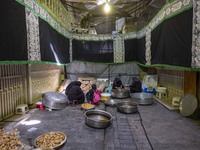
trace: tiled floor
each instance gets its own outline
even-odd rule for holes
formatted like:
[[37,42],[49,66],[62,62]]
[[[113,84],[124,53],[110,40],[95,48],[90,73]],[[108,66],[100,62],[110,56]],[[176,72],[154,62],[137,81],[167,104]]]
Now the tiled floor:
[[[113,117],[112,125],[105,129],[96,129],[86,126],[85,121],[84,112],[80,108],[80,106],[74,107],[68,106],[66,109],[49,111],[48,110],[38,111],[29,114],[27,118],[23,120],[27,122],[35,120],[40,121],[36,124],[30,125],[21,123],[19,119],[15,122],[14,118],[9,120],[5,125],[9,126],[10,123],[17,124],[17,128],[19,129],[21,137],[21,141],[29,145],[34,146],[34,140],[41,134],[52,131],[60,131],[66,134],[68,138],[66,144],[60,150],[153,150],[199,150],[200,136],[200,121],[184,117],[181,116],[178,111],[171,111],[156,101],[155,101],[153,105],[145,106],[138,106],[138,112],[133,114],[123,114],[117,111],[116,107],[108,107],[101,103],[96,109],[104,110],[110,113]],[[35,128],[32,132],[28,129],[32,129]]]

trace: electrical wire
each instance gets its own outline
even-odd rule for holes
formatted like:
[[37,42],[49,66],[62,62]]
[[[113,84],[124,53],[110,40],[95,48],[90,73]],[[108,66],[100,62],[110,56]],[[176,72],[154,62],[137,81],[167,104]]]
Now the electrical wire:
[[145,128],[142,121],[142,118],[139,111],[138,112],[140,118],[140,122],[143,129],[148,142],[152,150],[154,150],[152,145],[149,139]]

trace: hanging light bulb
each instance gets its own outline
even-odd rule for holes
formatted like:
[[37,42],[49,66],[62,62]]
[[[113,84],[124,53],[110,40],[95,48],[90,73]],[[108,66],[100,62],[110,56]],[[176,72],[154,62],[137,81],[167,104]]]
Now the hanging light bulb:
[[97,5],[102,5],[104,2],[102,0],[98,0],[97,3]]
[[107,14],[110,10],[110,7],[108,3],[106,3],[104,7],[104,10]]

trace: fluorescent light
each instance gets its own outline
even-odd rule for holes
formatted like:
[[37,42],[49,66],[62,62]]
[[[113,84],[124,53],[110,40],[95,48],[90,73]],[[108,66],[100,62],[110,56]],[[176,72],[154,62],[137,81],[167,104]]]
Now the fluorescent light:
[[104,7],[105,12],[108,13],[110,11],[110,7],[108,3],[106,3]]

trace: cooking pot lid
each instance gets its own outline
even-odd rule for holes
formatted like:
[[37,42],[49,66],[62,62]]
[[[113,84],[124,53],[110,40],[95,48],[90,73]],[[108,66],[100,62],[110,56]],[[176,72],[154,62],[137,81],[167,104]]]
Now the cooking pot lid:
[[197,98],[191,93],[186,94],[181,100],[180,105],[179,107],[180,111],[180,112],[182,116],[188,116],[192,115],[197,108]]
[[68,97],[66,95],[56,92],[48,92],[44,93],[43,99],[45,99],[49,101],[52,101],[56,103],[66,103],[68,101]]

